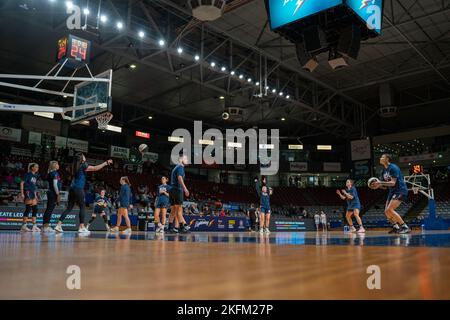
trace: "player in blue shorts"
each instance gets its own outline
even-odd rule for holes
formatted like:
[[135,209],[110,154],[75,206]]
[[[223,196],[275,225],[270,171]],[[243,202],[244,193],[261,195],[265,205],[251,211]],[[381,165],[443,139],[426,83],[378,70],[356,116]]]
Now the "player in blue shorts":
[[[170,193],[170,186],[167,184],[168,178],[164,176],[161,179],[161,185],[157,189],[157,195],[155,203],[155,213],[154,211],[156,229],[156,233],[164,233],[164,227],[166,220],[166,216],[167,210],[170,206],[170,202],[169,198],[170,196],[169,191]],[[160,217],[160,212],[161,214],[161,220]]]
[[[173,169],[171,173],[169,198],[171,207],[171,211],[169,217],[169,233],[177,233],[179,232],[184,233],[189,233],[189,227],[186,222],[183,216],[183,206],[184,196],[189,197],[189,191],[185,184],[185,172],[184,167],[188,164],[188,160],[187,156],[181,154],[178,158],[178,163]],[[179,223],[180,229],[175,228],[177,222]]]
[[389,233],[398,233],[403,234],[410,233],[411,231],[402,218],[395,210],[399,207],[402,202],[407,200],[408,194],[408,190],[403,176],[399,167],[391,162],[392,157],[388,154],[383,154],[380,159],[380,164],[384,167],[382,173],[381,182],[373,182],[372,186],[375,188],[389,189],[389,192],[385,208],[385,214],[387,218],[391,223],[393,227]]
[[[354,181],[349,178],[346,182],[346,189],[340,190],[335,191],[341,199],[347,201],[346,219],[348,223],[350,228],[350,232],[366,233],[362,223],[362,220],[359,215],[360,214],[361,206],[359,198],[358,193],[354,185]],[[352,218],[353,214],[359,226],[358,232],[353,225]]]
[[101,190],[99,195],[95,198],[94,205],[94,210],[90,219],[86,227],[89,231],[89,227],[91,224],[95,219],[98,213],[101,217],[102,217],[106,227],[107,231],[110,231],[110,227],[108,224],[108,218],[106,213],[106,209],[108,206],[108,202],[106,196],[105,197],[106,192],[105,190]]
[[[39,165],[36,163],[30,163],[28,166],[28,171],[25,175],[23,180],[20,184],[21,194],[22,199],[24,199],[25,206],[25,211],[23,215],[23,222],[22,226],[21,231],[25,232],[29,231],[38,232],[41,230],[37,227],[36,221],[38,198],[38,193],[36,184],[39,176],[38,173],[39,169]],[[27,222],[30,212],[32,213],[32,229],[27,228]]]
[[270,206],[270,199],[271,189],[267,185],[266,178],[262,176],[261,185],[257,179],[255,179],[256,189],[258,195],[260,199],[260,209],[259,207],[260,215],[260,233],[264,233],[268,234],[270,233],[269,229],[271,209]]

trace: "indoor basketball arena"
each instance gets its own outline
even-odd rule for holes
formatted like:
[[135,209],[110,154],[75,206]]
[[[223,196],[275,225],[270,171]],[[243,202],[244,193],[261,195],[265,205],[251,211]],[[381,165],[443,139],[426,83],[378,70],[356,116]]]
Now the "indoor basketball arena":
[[[269,315],[276,300],[446,300],[450,298],[450,1],[435,0],[97,0],[1,0],[0,5],[0,300],[184,300],[181,315],[205,315],[202,309],[190,309],[189,300],[270,301],[261,312]],[[233,312],[244,314],[250,310],[239,306]]]

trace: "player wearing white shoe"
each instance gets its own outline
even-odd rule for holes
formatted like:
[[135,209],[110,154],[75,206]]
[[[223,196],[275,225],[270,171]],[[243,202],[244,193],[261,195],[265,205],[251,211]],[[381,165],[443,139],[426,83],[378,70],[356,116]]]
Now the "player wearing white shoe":
[[74,161],[72,165],[72,172],[74,176],[72,182],[69,192],[69,197],[68,206],[62,214],[54,230],[58,232],[63,232],[62,225],[65,218],[72,210],[76,203],[79,207],[79,233],[89,233],[84,224],[85,218],[85,196],[84,189],[86,181],[86,176],[87,172],[91,172],[98,171],[111,164],[112,164],[112,160],[108,160],[101,164],[94,166],[89,165],[86,161],[86,159],[83,153],[78,153],[75,157]]
[[[164,227],[166,220],[166,216],[167,210],[170,206],[170,202],[169,198],[170,196],[169,192],[171,187],[167,184],[168,178],[164,176],[161,179],[161,185],[157,189],[157,197],[155,201],[155,219],[156,233],[164,233]],[[161,219],[160,217],[161,214]]]
[[[363,225],[362,220],[359,215],[360,214],[361,206],[359,198],[358,193],[354,185],[354,181],[349,178],[346,182],[346,189],[340,190],[335,191],[341,199],[346,201],[347,203],[346,215],[346,219],[350,228],[350,232],[366,233]],[[359,228],[357,231],[353,224],[352,218],[353,214],[359,226]]]
[[[37,186],[36,185],[38,177],[39,165],[36,163],[30,163],[28,166],[28,171],[25,175],[23,180],[20,184],[21,196],[24,201],[26,207],[23,216],[23,222],[21,230],[25,232],[29,231],[36,232],[40,231],[36,223],[37,210],[38,198]],[[27,228],[27,222],[30,212],[32,213],[32,229]]]
[[260,198],[260,233],[264,233],[269,234],[270,232],[269,228],[270,222],[270,216],[271,212],[270,203],[270,196],[273,190],[267,186],[266,177],[263,176],[261,180],[261,185],[257,179],[255,179],[255,185],[257,193]]

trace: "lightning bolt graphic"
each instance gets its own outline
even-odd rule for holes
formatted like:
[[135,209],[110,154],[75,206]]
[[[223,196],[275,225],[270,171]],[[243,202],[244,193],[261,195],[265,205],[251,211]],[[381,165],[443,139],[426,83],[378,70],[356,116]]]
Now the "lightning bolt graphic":
[[375,1],[371,0],[362,0],[362,3],[360,8],[358,9],[360,10],[368,6],[371,1],[372,3]]
[[306,0],[297,0],[296,4],[297,6],[293,14],[294,15],[295,15],[304,3]]

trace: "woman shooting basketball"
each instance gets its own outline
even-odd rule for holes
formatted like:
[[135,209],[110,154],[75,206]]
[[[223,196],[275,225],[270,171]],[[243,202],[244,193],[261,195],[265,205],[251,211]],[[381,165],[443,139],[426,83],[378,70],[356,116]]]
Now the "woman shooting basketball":
[[404,178],[399,167],[391,162],[391,156],[387,154],[383,154],[380,159],[380,164],[384,167],[382,173],[381,181],[374,181],[371,186],[373,189],[381,188],[390,190],[389,192],[385,208],[385,214],[387,218],[392,224],[393,228],[389,233],[398,233],[403,234],[410,233],[411,231],[399,214],[396,211],[400,204],[407,199],[408,191]]
[[346,190],[337,190],[336,192],[341,199],[347,201],[346,219],[350,228],[350,232],[356,232],[356,228],[353,225],[352,218],[353,214],[359,226],[358,233],[365,233],[365,230],[363,226],[362,221],[359,215],[361,208],[361,206],[357,190],[354,186],[354,181],[349,178],[346,182]]
[[86,181],[86,173],[91,172],[98,171],[109,165],[114,162],[110,159],[103,163],[96,166],[92,166],[87,163],[84,154],[81,153],[76,155],[72,167],[72,171],[74,174],[73,180],[69,192],[69,198],[68,205],[66,209],[61,215],[56,227],[55,226],[55,231],[63,233],[62,224],[67,215],[71,212],[76,203],[79,207],[79,226],[78,233],[89,233],[84,224],[85,218],[85,196],[84,189]]

